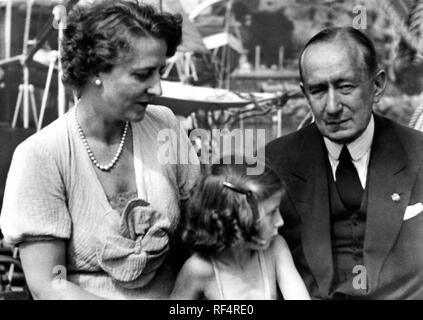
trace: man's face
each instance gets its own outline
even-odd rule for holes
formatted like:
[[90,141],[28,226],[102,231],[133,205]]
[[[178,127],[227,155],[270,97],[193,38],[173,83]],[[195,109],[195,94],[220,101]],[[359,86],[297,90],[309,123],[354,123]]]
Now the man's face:
[[307,48],[303,55],[302,61],[303,81],[302,87],[314,115],[316,124],[322,135],[337,143],[348,143],[356,139],[366,128],[370,120],[373,103],[378,101],[379,95],[375,89],[374,76],[368,74],[363,55],[358,45],[351,45],[348,41],[338,42],[329,43],[316,43]]

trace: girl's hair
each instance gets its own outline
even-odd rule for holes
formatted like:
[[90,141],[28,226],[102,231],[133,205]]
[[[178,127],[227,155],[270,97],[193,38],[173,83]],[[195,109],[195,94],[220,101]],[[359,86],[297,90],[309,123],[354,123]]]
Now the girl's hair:
[[62,50],[63,82],[78,90],[83,88],[90,78],[101,72],[109,72],[132,48],[133,41],[142,41],[141,37],[150,37],[165,41],[167,45],[166,57],[174,55],[177,47],[182,41],[182,16],[166,13],[158,13],[154,7],[145,4],[141,5],[135,0],[103,0],[87,6],[77,6],[69,14],[62,44]]
[[[219,164],[212,165],[209,173],[202,176],[196,183],[191,192],[187,207],[185,225],[182,237],[185,243],[195,252],[202,254],[213,254],[232,246],[240,241],[252,241],[261,239],[257,221],[258,217],[254,212],[258,212],[258,203],[269,198],[277,192],[284,192],[284,185],[274,170],[264,164],[264,171],[257,175],[247,175],[247,169],[253,167],[251,159],[242,157],[242,164],[235,155],[220,158]],[[248,198],[251,191],[253,200]]]

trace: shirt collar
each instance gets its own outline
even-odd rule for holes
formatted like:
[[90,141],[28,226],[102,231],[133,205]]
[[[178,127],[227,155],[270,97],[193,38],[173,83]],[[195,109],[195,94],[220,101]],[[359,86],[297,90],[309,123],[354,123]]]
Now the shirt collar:
[[[372,114],[368,125],[364,132],[356,139],[347,145],[349,151],[353,160],[356,161],[362,158],[370,148],[373,140],[374,132],[374,118]],[[338,160],[340,153],[342,149],[343,145],[334,142],[330,140],[326,137],[324,137],[324,142],[328,151],[329,155],[333,158]]]

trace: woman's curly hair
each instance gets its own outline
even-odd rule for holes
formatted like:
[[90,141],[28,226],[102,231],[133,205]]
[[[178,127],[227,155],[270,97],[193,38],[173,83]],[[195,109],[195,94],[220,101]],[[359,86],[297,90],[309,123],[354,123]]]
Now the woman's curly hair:
[[129,53],[132,47],[132,43],[142,37],[151,37],[165,41],[167,45],[166,57],[173,56],[182,40],[182,18],[179,14],[174,15],[167,13],[158,13],[154,7],[145,4],[141,5],[135,0],[103,0],[88,6],[77,6],[69,14],[62,44],[62,56],[61,60],[63,69],[62,81],[76,89],[82,89],[89,79],[101,72],[109,72],[119,62],[123,55]]
[[236,156],[230,156],[220,159],[219,164],[212,165],[209,173],[204,175],[198,180],[193,188],[188,202],[185,223],[182,235],[184,242],[195,252],[208,255],[214,254],[239,242],[245,240],[250,241],[255,238],[260,239],[260,233],[252,210],[246,199],[246,195],[236,192],[224,186],[222,182],[228,182],[240,189],[252,191],[257,203],[267,199],[279,191],[284,192],[284,185],[274,170],[265,164],[263,173],[256,175],[247,175],[247,168],[252,167],[252,159],[243,158],[242,163],[236,162]]

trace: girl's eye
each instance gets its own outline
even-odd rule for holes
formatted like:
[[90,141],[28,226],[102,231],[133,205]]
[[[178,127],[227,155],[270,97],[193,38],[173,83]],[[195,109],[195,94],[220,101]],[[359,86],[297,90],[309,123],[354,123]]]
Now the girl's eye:
[[151,73],[149,72],[145,73],[139,73],[135,74],[135,77],[139,80],[143,81],[149,78]]
[[277,208],[273,210],[268,212],[266,215],[266,216],[270,217],[274,217],[278,212],[279,208]]

